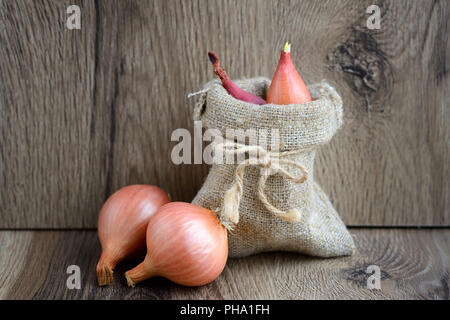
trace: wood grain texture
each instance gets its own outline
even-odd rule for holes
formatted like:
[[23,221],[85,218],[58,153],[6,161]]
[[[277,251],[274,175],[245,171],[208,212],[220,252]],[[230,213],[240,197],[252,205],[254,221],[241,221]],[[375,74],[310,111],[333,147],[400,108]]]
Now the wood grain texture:
[[103,203],[97,192],[104,188],[102,149],[107,149],[107,131],[98,129],[94,135],[90,130],[92,121],[95,59],[94,45],[95,41],[95,11],[92,2],[83,3],[83,21],[84,26],[93,25],[94,29],[87,28],[71,31],[66,28],[66,8],[72,2],[24,1],[0,1],[0,196],[0,227],[61,227],[93,225],[94,221],[93,211]]
[[193,133],[191,114],[195,99],[187,99],[186,94],[201,89],[203,84],[214,77],[206,56],[208,49],[219,54],[231,77],[272,76],[282,44],[287,40],[293,42],[293,59],[303,77],[309,83],[326,79],[335,86],[344,98],[345,126],[330,143],[318,153],[315,175],[348,225],[450,225],[449,143],[450,139],[449,46],[449,1],[375,1],[382,9],[381,30],[367,30],[365,10],[373,1],[170,1],[70,1],[82,8],[82,29],[71,31],[65,28],[67,1],[19,1],[0,1],[0,209],[0,228],[96,228],[97,215],[102,203],[114,191],[127,184],[144,183],[160,185],[176,200],[191,201],[209,171],[206,165],[174,165],[170,160],[171,148],[177,143],[169,141],[172,130],[186,127]]
[[[291,253],[274,253],[257,255],[238,259],[230,259],[222,275],[212,283],[198,288],[188,288],[176,285],[162,278],[148,280],[133,288],[127,288],[123,273],[139,262],[122,262],[116,269],[114,282],[110,287],[97,287],[95,269],[100,252],[100,247],[94,231],[0,231],[1,248],[0,253],[0,298],[17,299],[445,299],[449,299],[450,229],[350,229],[356,239],[358,249],[355,256],[335,259],[325,259],[313,258]],[[69,290],[66,286],[67,277],[66,268],[74,264],[81,268],[81,290]],[[378,265],[381,271],[381,290],[371,290],[366,287],[369,275],[366,271],[369,265]]]

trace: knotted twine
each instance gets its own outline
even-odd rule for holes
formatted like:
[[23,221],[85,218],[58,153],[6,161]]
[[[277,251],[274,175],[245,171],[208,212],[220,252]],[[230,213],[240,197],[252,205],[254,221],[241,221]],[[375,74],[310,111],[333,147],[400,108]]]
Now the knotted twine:
[[[268,151],[260,146],[252,146],[231,142],[220,143],[215,146],[216,154],[223,152],[229,155],[249,154],[249,158],[238,165],[235,171],[235,179],[233,185],[225,192],[221,215],[236,225],[239,221],[239,207],[243,191],[244,175],[244,171],[247,166],[253,165],[257,165],[261,166],[261,175],[258,182],[257,191],[260,200],[269,212],[286,221],[294,223],[300,221],[300,213],[297,209],[292,208],[288,211],[284,211],[277,208],[268,201],[265,189],[267,180],[270,175],[279,174],[288,180],[298,184],[305,182],[308,176],[308,171],[303,165],[297,162],[285,159],[286,156],[300,153],[302,150],[296,150],[281,152],[274,152]],[[300,170],[300,174],[292,174],[281,166],[284,165],[288,167],[296,168]],[[226,226],[231,229],[228,225]]]

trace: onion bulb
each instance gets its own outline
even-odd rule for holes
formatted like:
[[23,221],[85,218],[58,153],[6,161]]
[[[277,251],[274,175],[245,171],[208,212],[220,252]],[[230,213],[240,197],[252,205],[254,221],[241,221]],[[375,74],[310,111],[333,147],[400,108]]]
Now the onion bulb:
[[98,234],[102,249],[102,253],[96,269],[97,273],[98,282],[100,286],[110,284],[113,279],[113,272],[114,268],[119,261],[141,252],[145,252],[145,244],[146,230],[148,222],[155,212],[163,205],[170,201],[166,193],[156,186],[144,185],[130,185],[119,190],[109,197],[100,211],[98,223]]
[[281,53],[279,62],[271,83],[267,96],[267,103],[282,105],[295,104],[301,104],[312,100],[311,96],[304,82],[298,73],[292,61],[290,50],[291,45],[287,42],[284,47],[283,51]]
[[161,207],[149,222],[147,229],[147,254],[143,262],[131,270],[127,271],[125,275],[129,286],[135,286],[136,283],[155,276],[162,276],[178,284],[186,286],[200,286],[211,282],[217,278],[223,270],[227,259],[228,252],[227,231],[212,211],[189,203],[177,202],[172,202]]

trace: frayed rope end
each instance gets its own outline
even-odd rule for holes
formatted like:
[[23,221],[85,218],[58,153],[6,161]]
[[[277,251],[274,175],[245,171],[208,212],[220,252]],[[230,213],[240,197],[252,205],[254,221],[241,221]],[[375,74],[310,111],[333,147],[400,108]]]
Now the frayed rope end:
[[288,222],[294,223],[296,222],[300,222],[301,220],[301,214],[297,209],[293,209],[287,212],[277,214],[278,217]]
[[225,192],[224,196],[222,212],[222,217],[227,219],[231,222],[235,224],[239,223],[239,212],[238,214],[240,200],[238,196],[238,185],[234,184],[230,189]]
[[202,94],[207,92],[210,88],[205,88],[205,89],[195,92],[189,93],[187,96],[187,98],[190,98],[194,96]]

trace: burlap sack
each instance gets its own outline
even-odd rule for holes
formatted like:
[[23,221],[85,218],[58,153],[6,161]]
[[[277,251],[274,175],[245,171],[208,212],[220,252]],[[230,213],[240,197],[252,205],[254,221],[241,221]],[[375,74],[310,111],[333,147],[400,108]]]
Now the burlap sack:
[[[253,159],[253,165],[248,160],[244,163],[226,164],[213,164],[208,176],[201,189],[193,200],[194,204],[213,210],[225,226],[229,228],[229,257],[239,257],[266,251],[292,251],[322,257],[329,257],[353,254],[355,247],[351,236],[326,195],[314,181],[313,174],[315,151],[319,145],[327,143],[342,124],[343,111],[341,98],[331,86],[324,82],[308,86],[314,101],[307,104],[283,106],[269,104],[261,106],[239,101],[230,96],[220,83],[214,81],[207,84],[194,110],[194,120],[201,120],[206,128],[219,129],[225,138],[228,129],[254,130],[258,143],[270,140],[270,144],[246,145],[228,140],[216,146],[226,154],[230,153],[240,153],[259,152],[257,160]],[[249,92],[265,97],[271,81],[263,77],[237,81],[238,86]]]

